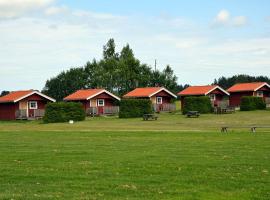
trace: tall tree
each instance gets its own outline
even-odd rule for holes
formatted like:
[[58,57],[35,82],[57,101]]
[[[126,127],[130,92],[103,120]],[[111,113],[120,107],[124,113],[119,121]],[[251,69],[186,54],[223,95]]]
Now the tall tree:
[[59,101],[61,100],[68,95],[79,89],[82,89],[86,87],[86,81],[87,79],[85,71],[83,68],[72,68],[66,72],[62,72],[57,76],[46,81],[45,88],[44,86],[43,93],[44,93],[54,98]]
[[2,91],[0,95],[0,97],[4,96],[10,93],[9,91]]
[[103,58],[97,62],[94,58],[93,62],[88,61],[84,67],[72,68],[70,70],[63,72],[47,81],[43,91],[47,94],[59,100],[77,90],[83,88],[104,88],[121,96],[122,95],[137,87],[158,86],[163,86],[173,91],[177,92],[177,79],[171,67],[167,66],[163,71],[153,71],[147,64],[141,64],[139,60],[135,56],[132,50],[128,44],[123,47],[120,53],[117,53],[115,49],[115,43],[113,39],[110,39],[103,47]]

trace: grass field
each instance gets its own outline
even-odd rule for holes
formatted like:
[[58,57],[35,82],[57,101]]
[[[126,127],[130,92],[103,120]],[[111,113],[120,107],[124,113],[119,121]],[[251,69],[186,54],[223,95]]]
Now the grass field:
[[225,125],[241,126],[248,125],[270,125],[270,111],[257,111],[255,112],[239,112],[229,115],[203,115],[197,119],[188,119],[178,114],[161,114],[158,121],[145,122],[140,119],[118,119],[114,117],[87,119],[87,121],[73,124],[43,124],[39,122],[0,122],[0,199],[121,199],[175,199],[192,200],[201,199],[214,200],[237,199],[268,200],[270,196],[270,130],[264,129],[260,130],[255,134],[250,133],[248,129],[235,129],[227,134],[220,134],[220,126]]

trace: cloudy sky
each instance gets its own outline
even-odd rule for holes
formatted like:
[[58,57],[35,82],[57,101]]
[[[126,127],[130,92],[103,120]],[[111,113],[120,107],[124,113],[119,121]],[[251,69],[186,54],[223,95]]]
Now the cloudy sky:
[[42,89],[47,79],[70,67],[84,65],[86,61],[102,57],[102,47],[109,38],[114,38],[119,51],[124,44],[129,43],[135,52],[135,56],[143,62],[153,66],[155,58],[158,62],[158,68],[162,69],[166,64],[170,64],[179,78],[179,83],[188,83],[194,85],[211,83],[214,78],[224,75],[229,76],[236,74],[265,75],[270,76],[270,0],[206,0],[202,1],[194,0],[103,0],[0,0],[0,90]]

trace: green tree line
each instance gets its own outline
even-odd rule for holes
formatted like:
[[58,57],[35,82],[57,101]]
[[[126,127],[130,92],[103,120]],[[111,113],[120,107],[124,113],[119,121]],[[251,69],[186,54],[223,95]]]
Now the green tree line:
[[217,79],[215,79],[213,84],[218,85],[225,89],[227,89],[236,84],[236,83],[240,83],[257,82],[268,82],[266,83],[270,84],[270,79],[266,76],[252,76],[241,74],[240,75],[236,75],[227,78],[223,76]]
[[128,44],[122,48],[121,52],[116,52],[114,39],[110,39],[103,48],[103,55],[102,59],[98,61],[94,59],[94,60],[87,62],[85,66],[70,69],[62,72],[58,75],[46,81],[43,91],[46,94],[58,100],[62,100],[66,96],[79,89],[92,88],[103,88],[120,96],[132,90],[137,87],[146,87],[163,86],[174,92],[178,92],[187,86],[178,85],[177,81],[177,77],[171,67],[167,65],[164,70],[154,70],[149,66],[140,62],[134,55],[133,51]]

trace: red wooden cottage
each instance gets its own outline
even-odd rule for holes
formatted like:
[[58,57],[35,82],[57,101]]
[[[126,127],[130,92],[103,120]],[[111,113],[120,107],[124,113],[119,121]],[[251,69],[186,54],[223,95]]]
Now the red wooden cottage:
[[230,94],[230,105],[232,106],[239,107],[241,102],[241,98],[244,96],[255,96],[264,98],[265,102],[268,104],[270,104],[270,85],[265,82],[255,82],[251,83],[244,83],[236,84],[227,90]]
[[123,96],[123,98],[127,98],[146,99],[150,99],[156,112],[165,111],[174,111],[176,108],[174,103],[172,103],[173,100],[177,98],[177,96],[168,90],[162,87],[148,87],[144,88],[137,88]]
[[191,86],[178,93],[178,96],[180,96],[181,102],[181,107],[183,108],[185,97],[190,96],[198,96],[196,97],[203,96],[209,96],[212,103],[213,107],[217,107],[221,106],[222,103],[226,104],[224,105],[228,104],[227,100],[228,100],[229,93],[217,85],[208,85],[204,86]]
[[26,119],[34,119],[43,117],[45,112],[45,105],[49,102],[55,102],[55,100],[37,91],[33,90],[27,90],[25,91],[15,91],[8,94],[4,96],[0,97],[0,120],[5,120]]
[[120,101],[120,98],[111,93],[104,89],[86,89],[82,90],[79,90],[68,96],[64,98],[64,101],[81,102],[83,105],[83,107],[88,115],[103,115],[116,114],[119,112],[119,108],[120,107],[116,106],[116,102]]

